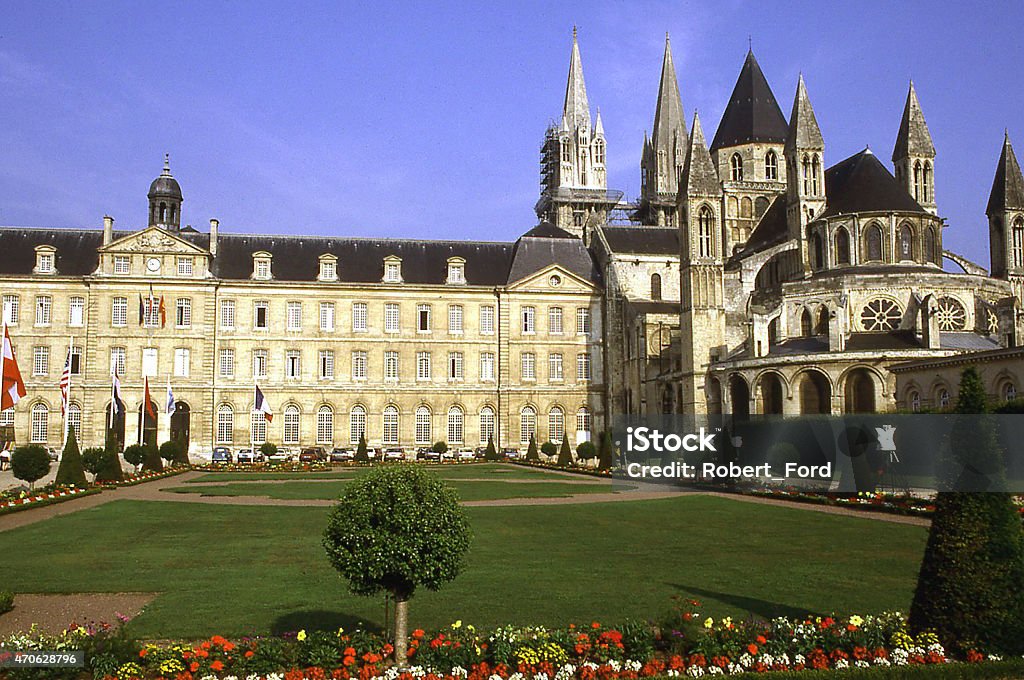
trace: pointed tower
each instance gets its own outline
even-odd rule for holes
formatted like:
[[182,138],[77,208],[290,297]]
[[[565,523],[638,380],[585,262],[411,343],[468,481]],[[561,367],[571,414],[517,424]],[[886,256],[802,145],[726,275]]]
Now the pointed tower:
[[699,118],[695,112],[678,197],[680,232],[682,379],[682,413],[706,413],[705,377],[710,363],[723,355],[725,334],[724,275],[725,254],[722,215],[722,186],[707,146]]
[[576,30],[574,26],[568,77],[561,120],[548,127],[541,150],[541,196],[535,207],[538,217],[572,233],[585,237],[589,225],[606,221],[608,212],[617,202],[621,194],[614,196],[607,191],[606,158],[606,141],[600,112],[593,126],[590,111]]
[[991,270],[992,276],[1013,282],[1015,291],[1019,299],[1024,293],[1024,179],[1007,133],[1005,137],[986,211],[989,220],[990,236]]
[[911,81],[892,157],[895,169],[895,177],[913,198],[924,208],[933,214],[937,214],[934,187],[934,170],[935,148],[929,131],[912,81]]
[[804,274],[810,271],[809,253],[806,246],[807,234],[806,225],[823,211],[826,201],[824,174],[824,142],[801,74],[799,78],[790,118],[787,140],[784,149],[787,172],[787,188],[786,203],[789,238],[798,240]]
[[171,175],[169,165],[169,154],[165,154],[165,160],[162,173],[152,182],[148,193],[149,205],[149,226],[159,226],[167,230],[176,231],[180,230],[180,211],[183,200],[180,186],[175,178]]
[[641,160],[642,177],[640,218],[645,223],[650,224],[674,226],[676,196],[688,146],[687,132],[677,78],[673,62],[669,37],[667,33],[654,121],[653,134],[649,141],[645,138],[644,152]]

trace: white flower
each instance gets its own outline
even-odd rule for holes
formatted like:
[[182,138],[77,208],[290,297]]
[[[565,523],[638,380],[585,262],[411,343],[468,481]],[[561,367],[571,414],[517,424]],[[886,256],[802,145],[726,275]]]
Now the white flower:
[[464,668],[460,666],[452,667],[450,674],[456,677],[468,677],[468,671]]
[[866,668],[870,666],[870,665],[867,661],[863,660],[857,660],[854,665],[859,668]]
[[840,659],[835,662],[834,667],[836,669],[844,669],[849,667],[849,662],[845,659]]
[[687,675],[691,677],[704,677],[704,671],[702,667],[696,666],[690,666],[686,671]]
[[641,662],[633,660],[627,660],[624,665],[624,670],[638,672],[643,668],[643,664]]

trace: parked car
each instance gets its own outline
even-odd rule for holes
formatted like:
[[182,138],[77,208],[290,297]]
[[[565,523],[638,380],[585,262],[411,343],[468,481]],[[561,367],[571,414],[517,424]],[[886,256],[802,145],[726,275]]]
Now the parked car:
[[475,457],[475,452],[473,448],[463,447],[464,448],[459,448],[456,454],[456,459],[460,461],[473,460]]
[[441,458],[440,454],[434,451],[429,447],[422,447],[417,449],[416,460],[433,461],[437,461]]
[[447,449],[446,451],[440,454],[440,461],[449,460],[455,460],[456,455],[456,451],[453,449]]
[[331,462],[347,462],[354,459],[354,450],[347,448],[334,448],[331,452],[329,457]]
[[395,447],[391,447],[384,450],[382,460],[387,461],[401,461],[405,460],[405,451],[401,448]]
[[299,462],[307,463],[314,462],[321,462],[327,460],[327,453],[323,447],[308,447],[299,454]]
[[54,462],[59,461],[60,453],[58,449],[54,447],[48,447],[47,452],[50,460]]
[[288,448],[280,448],[273,454],[269,456],[268,460],[275,463],[290,462],[293,460],[293,454]]
[[523,456],[518,449],[512,448],[507,448],[503,449],[502,453],[506,459],[517,459]]
[[474,457],[479,460],[485,459],[486,455],[486,447],[481,446],[474,449]]
[[368,458],[372,460],[381,460],[383,453],[382,449],[378,447],[372,447],[367,449]]
[[228,447],[218,446],[213,449],[211,457],[211,463],[216,464],[231,464],[233,461],[233,457],[231,451]]
[[236,456],[236,460],[238,464],[254,464],[257,460],[256,455],[252,449],[248,448],[238,449]]

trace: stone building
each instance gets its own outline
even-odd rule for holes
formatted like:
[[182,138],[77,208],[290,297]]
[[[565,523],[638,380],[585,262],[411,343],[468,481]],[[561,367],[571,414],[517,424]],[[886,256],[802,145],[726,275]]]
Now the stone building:
[[892,365],[890,369],[895,377],[895,398],[897,408],[902,411],[913,412],[924,410],[943,410],[955,406],[959,395],[958,391],[962,371],[969,366],[977,368],[991,403],[996,405],[1018,399],[1024,395],[1024,347],[1011,347],[977,352],[962,353],[948,356],[928,358]]

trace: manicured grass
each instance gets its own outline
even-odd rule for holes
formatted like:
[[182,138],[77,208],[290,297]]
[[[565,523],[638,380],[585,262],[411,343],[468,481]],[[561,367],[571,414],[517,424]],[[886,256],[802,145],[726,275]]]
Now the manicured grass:
[[[445,464],[415,463],[446,479],[466,479],[494,477],[496,479],[561,479],[565,477],[543,470],[530,469],[508,464]],[[222,482],[268,480],[349,479],[364,473],[370,468],[364,467],[353,467],[343,468],[339,467],[330,472],[232,472],[210,473],[189,481],[192,482]]]
[[[711,616],[762,616],[868,612],[908,608],[926,536],[921,527],[694,495],[666,499],[581,505],[466,508],[475,535],[464,574],[438,592],[419,591],[411,604],[411,622],[417,627],[439,627],[458,619],[481,626],[599,620],[616,622],[628,617],[653,618],[668,610],[673,594],[701,599]],[[383,599],[355,597],[328,564],[320,541],[328,509],[193,504],[120,500],[0,534],[5,586],[17,592],[85,592],[152,591],[163,592],[131,626],[147,637],[167,638],[340,627],[351,628],[358,620],[379,626],[383,621]]]
[[[174,487],[166,490],[178,493],[192,493],[207,496],[263,496],[275,499],[302,500],[311,499],[331,500],[337,499],[348,482],[344,481],[313,482],[309,481],[287,481],[279,483],[239,482],[213,486]],[[597,484],[568,484],[556,482],[527,482],[510,484],[503,481],[483,482],[455,480],[451,482],[462,500],[469,501],[523,498],[559,497],[588,493],[608,493],[612,491],[611,483]]]

